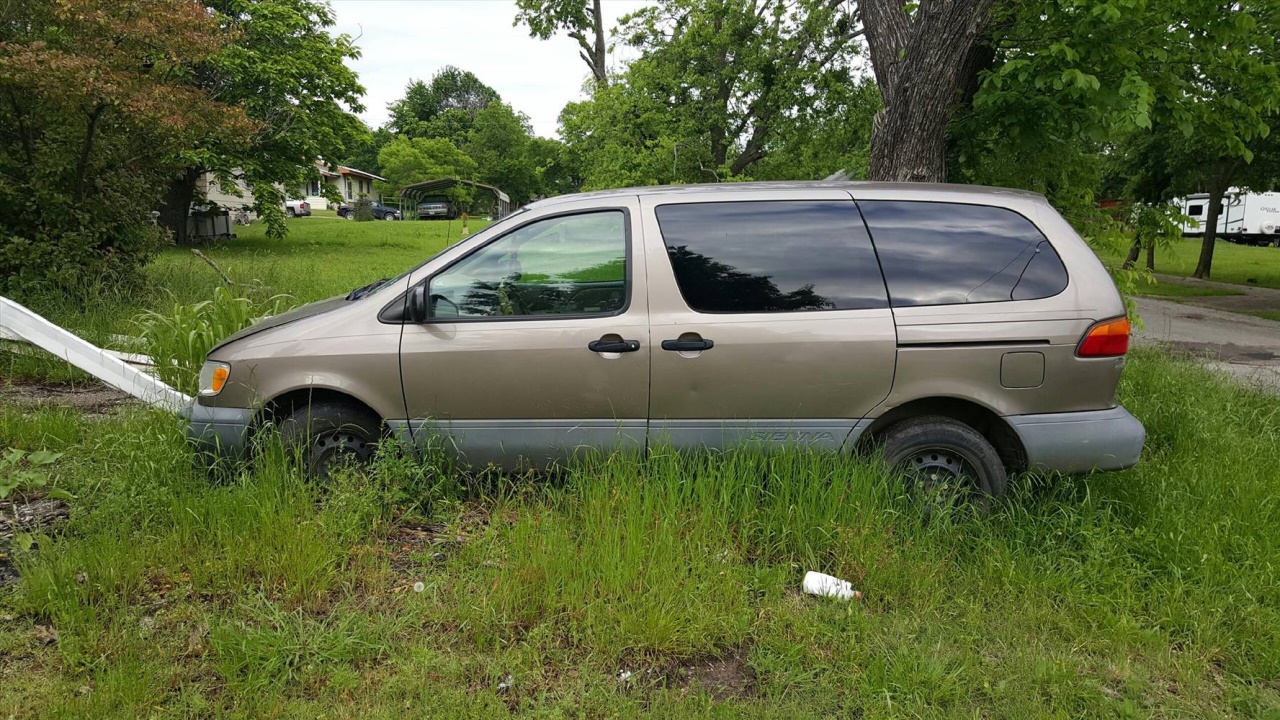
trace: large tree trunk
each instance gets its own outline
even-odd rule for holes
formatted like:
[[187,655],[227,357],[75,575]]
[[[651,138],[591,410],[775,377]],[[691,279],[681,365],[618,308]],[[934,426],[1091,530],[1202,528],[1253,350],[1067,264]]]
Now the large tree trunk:
[[1208,279],[1211,274],[1212,261],[1217,235],[1217,226],[1222,207],[1222,196],[1228,187],[1219,180],[1219,176],[1216,172],[1209,188],[1210,198],[1200,253],[1193,277],[1201,279]]
[[1121,268],[1126,270],[1131,269],[1140,256],[1143,245],[1141,234],[1135,233],[1134,241],[1124,262]]
[[199,168],[188,168],[172,181],[166,192],[165,199],[160,211],[159,223],[170,231],[176,244],[182,245],[190,243],[187,231],[190,207],[195,195],[196,183],[202,172]]
[[1211,274],[1213,256],[1217,233],[1218,219],[1221,213],[1223,196],[1231,186],[1238,163],[1237,159],[1223,158],[1213,163],[1209,177],[1209,186],[1207,190],[1210,196],[1205,228],[1200,255],[1193,277],[1206,280]]
[[944,182],[946,178],[947,127],[971,79],[965,73],[972,73],[981,62],[970,53],[986,22],[993,0],[922,0],[913,15],[909,15],[902,0],[865,0],[860,4],[874,71],[885,104],[874,120],[870,173],[872,180],[897,181]]
[[594,0],[592,9],[594,37],[592,52],[592,58],[589,64],[591,68],[596,81],[602,86],[607,85],[607,69],[606,64],[607,60],[604,27],[604,22],[601,5],[601,0]]

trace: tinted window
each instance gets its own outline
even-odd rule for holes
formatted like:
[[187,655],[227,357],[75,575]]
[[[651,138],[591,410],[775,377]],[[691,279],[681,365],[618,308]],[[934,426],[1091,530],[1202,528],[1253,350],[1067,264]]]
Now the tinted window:
[[1204,206],[1201,204],[1197,204],[1188,206],[1187,214],[1190,216],[1200,216],[1203,212]]
[[475,317],[608,314],[618,312],[625,308],[627,268],[625,216],[618,210],[538,220],[504,235],[432,278],[429,287],[433,317]]
[[826,201],[783,201],[775,202],[738,202],[662,205],[655,211],[681,295],[692,310],[710,313],[752,313],[871,308],[886,307],[886,292],[869,239],[852,202]]
[[1030,221],[1015,212],[1002,208],[957,204],[899,201],[860,201],[861,208],[883,268],[892,304],[896,307],[1037,299],[1056,295],[1067,287],[1067,273],[1057,253]]

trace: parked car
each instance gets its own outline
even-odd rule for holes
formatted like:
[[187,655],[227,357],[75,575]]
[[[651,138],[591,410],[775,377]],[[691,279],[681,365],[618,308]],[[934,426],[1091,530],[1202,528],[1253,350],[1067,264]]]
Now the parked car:
[[439,219],[446,219],[450,220],[458,218],[458,214],[455,206],[446,201],[428,201],[417,204],[416,211],[418,220]]
[[303,200],[286,200],[285,206],[287,214],[291,217],[310,216],[312,213],[310,204]]
[[[381,220],[399,220],[403,219],[401,211],[399,209],[377,203],[371,203],[371,208],[374,219]],[[353,207],[345,204],[337,207],[337,213],[339,217],[350,219],[354,219],[355,215]]]
[[1041,195],[962,186],[871,183],[738,183],[721,185],[631,189],[557,197],[532,204],[400,275],[260,322],[214,347],[201,374],[199,396],[185,412],[192,441],[235,453],[245,450],[253,429],[269,421],[305,450],[310,471],[323,475],[338,457],[368,458],[384,435],[421,443],[438,434],[469,463],[513,466],[561,463],[580,448],[710,447],[803,445],[843,452],[881,448],[886,460],[923,484],[966,483],[992,497],[1006,491],[1008,473],[1030,469],[1068,473],[1127,468],[1137,463],[1145,435],[1142,424],[1116,402],[1116,391],[1130,340],[1124,302],[1098,258]]

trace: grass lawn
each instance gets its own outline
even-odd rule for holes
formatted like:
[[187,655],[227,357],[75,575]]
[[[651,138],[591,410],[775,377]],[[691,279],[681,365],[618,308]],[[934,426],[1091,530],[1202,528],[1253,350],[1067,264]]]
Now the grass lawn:
[[[1132,357],[1121,394],[1151,433],[1142,465],[1131,471],[1077,479],[1023,480],[989,517],[936,513],[928,523],[877,467],[829,455],[791,454],[591,459],[556,478],[470,477],[439,463],[383,457],[370,474],[343,477],[323,493],[305,485],[272,450],[254,472],[217,485],[196,471],[174,418],[146,410],[98,421],[65,409],[0,408],[0,446],[64,452],[52,471],[57,485],[76,494],[69,522],[56,537],[39,538],[36,555],[17,553],[21,580],[0,595],[0,716],[33,717],[556,717],[1275,717],[1280,710],[1280,542],[1280,422],[1274,400],[1228,385],[1188,362],[1142,351]],[[823,601],[797,593],[801,574],[813,568],[848,578],[866,594],[862,602]]]
[[[1244,246],[1220,240],[1215,245],[1213,267],[1211,279],[1216,281],[1244,285],[1253,285],[1280,289],[1280,248]],[[1157,249],[1156,272],[1165,274],[1189,277],[1193,272],[1198,260],[1201,244],[1200,238],[1175,240],[1171,247]],[[1122,255],[1103,255],[1104,262],[1118,266],[1124,259]]]
[[1243,294],[1242,293],[1214,287],[1207,287],[1184,285],[1171,282],[1157,282],[1152,284],[1138,283],[1134,294],[1144,296],[1171,299],[1175,300],[1189,298],[1230,296]]

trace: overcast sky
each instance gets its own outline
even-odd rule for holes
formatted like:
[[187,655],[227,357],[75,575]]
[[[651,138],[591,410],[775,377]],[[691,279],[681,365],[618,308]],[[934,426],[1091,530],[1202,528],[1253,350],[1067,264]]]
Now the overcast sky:
[[[352,63],[366,89],[364,120],[374,129],[387,121],[387,104],[401,97],[410,79],[429,80],[441,67],[452,64],[469,71],[499,92],[505,102],[528,115],[537,134],[553,138],[557,132],[557,116],[566,103],[583,97],[581,89],[590,72],[579,56],[576,42],[562,35],[544,41],[529,37],[527,29],[512,25],[516,13],[515,0],[332,0],[338,24],[330,32],[351,34],[362,51],[362,57]],[[616,26],[618,18],[648,3],[644,0],[603,0],[607,30]]]

